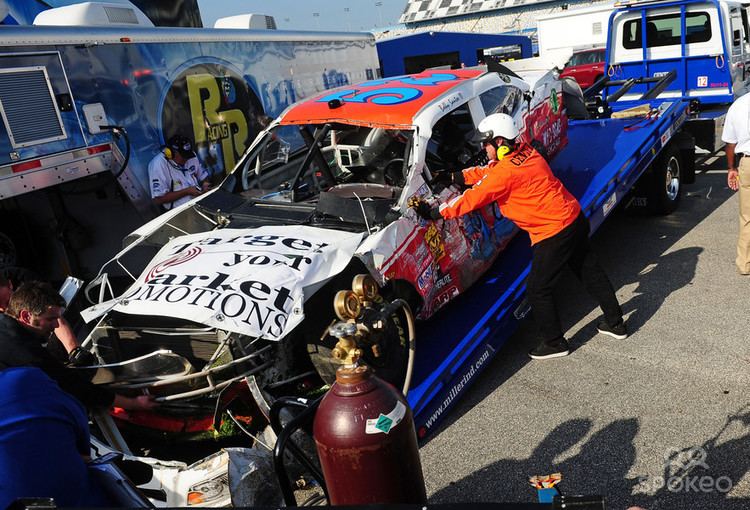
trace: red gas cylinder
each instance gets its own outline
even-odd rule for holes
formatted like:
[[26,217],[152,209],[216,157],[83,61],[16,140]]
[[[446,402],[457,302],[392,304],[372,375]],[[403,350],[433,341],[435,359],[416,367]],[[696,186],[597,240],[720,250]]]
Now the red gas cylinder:
[[354,368],[340,368],[336,375],[336,381],[321,402],[314,420],[313,433],[327,486],[330,505],[396,504],[401,503],[423,504],[427,501],[412,413],[406,401],[394,387],[375,376],[369,367],[361,366]]

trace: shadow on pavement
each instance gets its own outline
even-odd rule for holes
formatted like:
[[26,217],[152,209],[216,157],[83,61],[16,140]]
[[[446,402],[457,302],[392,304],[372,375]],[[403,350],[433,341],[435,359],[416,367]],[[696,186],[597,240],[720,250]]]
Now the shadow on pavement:
[[646,477],[635,481],[634,492],[638,493],[631,500],[649,510],[696,508],[703,510],[720,509],[749,508],[750,502],[747,498],[734,498],[731,494],[734,487],[738,485],[750,470],[750,405],[747,405],[734,414],[728,417],[724,425],[716,434],[701,445],[679,450],[665,451],[664,470],[662,476]]
[[[704,248],[692,247],[669,252],[670,248],[735,194],[726,187],[725,173],[712,172],[699,175],[695,184],[685,186],[679,210],[667,216],[654,216],[627,212],[617,208],[592,238],[592,246],[616,289],[637,281],[639,295],[621,304],[625,314],[629,315],[628,326],[632,334],[651,318],[670,294],[690,283],[694,276],[699,256]],[[476,380],[472,388],[453,408],[440,427],[424,444],[429,442],[530,362],[527,352],[536,345],[535,327],[529,317],[520,321],[519,328],[502,347],[490,365]],[[556,299],[560,306],[560,316],[573,350],[590,340],[597,334],[595,320],[574,331],[569,329],[598,306],[585,291],[581,283],[569,272],[561,277],[556,290]],[[696,171],[705,172],[706,168],[700,168]]]
[[[663,488],[658,486],[659,480],[627,478],[635,460],[636,448],[634,441],[639,429],[638,416],[615,420],[585,441],[579,452],[556,463],[555,459],[585,438],[594,425],[587,419],[562,419],[527,459],[488,460],[487,466],[437,491],[429,500],[434,503],[465,501],[534,501],[536,496],[528,481],[529,475],[563,472],[562,492],[570,494],[604,494],[610,502],[609,508],[624,509],[633,504],[649,509],[714,508],[748,508],[748,499],[731,498],[731,491],[720,491],[728,485],[737,486],[750,469],[750,407],[729,416],[725,426],[701,446],[678,452],[665,461]],[[630,332],[635,332],[652,319],[670,295],[692,283],[704,246],[672,247],[734,195],[727,187],[723,171],[699,174],[696,184],[686,187],[679,210],[671,215],[659,217],[628,214],[622,211],[615,212],[592,238],[593,245],[616,289],[636,285],[632,295],[622,303]],[[526,318],[470,391],[457,404],[433,438],[493,392],[531,361],[525,353],[536,344],[534,324]],[[570,330],[597,307],[571,274],[561,278],[557,295],[562,321],[574,349],[586,343],[596,335],[596,319]],[[694,484],[713,473],[713,490],[693,490]],[[689,456],[703,455],[698,463],[687,465]],[[665,485],[670,480],[685,487]]]
[[555,462],[555,458],[577,445],[591,431],[592,423],[589,419],[576,419],[567,421],[559,425],[537,446],[529,457],[524,459],[505,459],[497,461],[438,491],[430,499],[431,503],[465,502],[469,501],[484,502],[505,502],[520,498],[525,502],[536,501],[536,490],[528,483],[529,476],[560,472],[564,476],[558,487],[562,494],[607,494],[614,490],[629,491],[630,482],[624,488],[612,482],[619,480],[624,480],[635,459],[635,447],[633,443],[639,427],[636,419],[630,418],[613,422],[594,434],[581,446],[578,454],[571,456],[560,462]]
[[[434,493],[429,499],[429,503],[480,502],[534,502],[537,495],[527,480],[531,476],[560,472],[564,476],[558,487],[562,494],[604,495],[608,502],[607,508],[621,510],[634,505],[650,510],[698,508],[702,510],[747,508],[750,503],[747,498],[733,498],[730,491],[750,472],[750,405],[729,418],[716,435],[700,446],[665,452],[663,476],[629,478],[628,473],[635,462],[636,452],[635,439],[639,430],[639,422],[637,418],[618,419],[596,432],[582,444],[577,445],[591,431],[592,423],[589,419],[574,419],[563,422],[547,435],[527,459],[501,459]],[[556,462],[556,458],[575,448],[579,453],[564,456],[564,460]]]

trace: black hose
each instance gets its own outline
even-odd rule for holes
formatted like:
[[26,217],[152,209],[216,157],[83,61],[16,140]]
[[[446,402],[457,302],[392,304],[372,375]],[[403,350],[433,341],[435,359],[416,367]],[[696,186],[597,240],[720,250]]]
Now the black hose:
[[290,406],[303,408],[302,412],[293,418],[284,426],[280,429],[273,453],[273,463],[285,502],[287,506],[297,506],[293,490],[290,485],[288,476],[284,461],[284,453],[288,447],[290,452],[311,474],[320,485],[327,498],[327,490],[323,475],[312,462],[291,439],[292,434],[305,425],[312,421],[323,396],[310,403],[293,402],[292,399],[286,399],[282,402],[275,401],[271,409],[271,422],[277,421],[276,431],[281,426],[279,413],[282,407]]
[[311,506],[318,505],[322,502],[326,500],[326,497],[322,494],[315,494],[303,502],[300,506]]
[[127,132],[124,127],[113,125],[102,125],[98,127],[101,129],[111,130],[117,138],[121,137],[124,138],[126,145],[126,150],[125,157],[120,169],[114,175],[115,179],[118,179],[127,167],[129,161],[131,150],[131,146],[129,138]]
[[[99,175],[91,175],[77,180],[75,182],[72,189],[65,189],[65,182],[60,185],[66,195],[80,195],[95,192],[103,188],[107,185],[98,183],[92,187],[84,187],[81,189],[80,184],[87,180],[97,181]],[[125,158],[121,167],[114,175],[115,181],[122,174],[127,167],[129,161],[131,150],[131,146],[129,138],[125,129],[121,126],[109,125],[100,126],[100,129],[112,130],[116,138],[122,136],[126,142],[126,149]]]

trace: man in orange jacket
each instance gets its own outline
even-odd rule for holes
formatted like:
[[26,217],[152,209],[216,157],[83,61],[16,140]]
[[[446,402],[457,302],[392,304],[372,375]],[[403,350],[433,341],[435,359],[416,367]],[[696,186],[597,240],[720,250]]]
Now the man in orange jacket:
[[604,314],[604,318],[598,325],[599,332],[621,340],[627,337],[621,309],[609,280],[590,248],[589,239],[590,226],[578,202],[555,176],[544,158],[529,144],[515,142],[519,133],[512,118],[506,114],[490,114],[478,126],[490,163],[486,166],[470,168],[451,174],[451,182],[471,186],[460,195],[436,208],[423,201],[418,204],[417,212],[422,218],[435,220],[455,218],[496,201],[503,215],[529,234],[533,252],[531,270],[527,282],[527,295],[542,342],[528,354],[534,359],[547,359],[569,355],[569,345],[563,334],[553,295],[553,286],[566,265],[570,267],[591,295],[596,298]]

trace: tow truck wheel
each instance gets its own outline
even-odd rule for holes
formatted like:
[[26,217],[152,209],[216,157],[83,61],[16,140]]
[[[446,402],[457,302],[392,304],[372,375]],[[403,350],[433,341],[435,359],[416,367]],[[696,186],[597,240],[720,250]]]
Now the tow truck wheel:
[[682,166],[679,151],[674,147],[668,147],[663,155],[659,157],[652,167],[651,172],[650,195],[648,200],[649,208],[653,213],[664,215],[669,214],[676,210],[680,200],[681,194],[681,190]]

